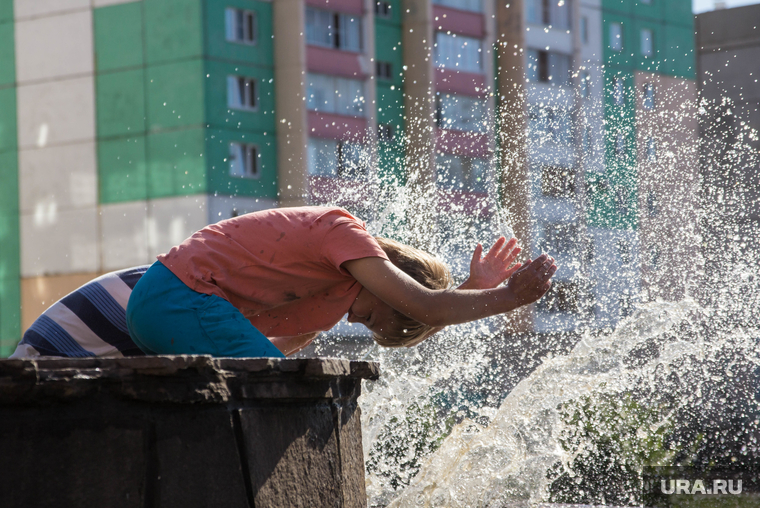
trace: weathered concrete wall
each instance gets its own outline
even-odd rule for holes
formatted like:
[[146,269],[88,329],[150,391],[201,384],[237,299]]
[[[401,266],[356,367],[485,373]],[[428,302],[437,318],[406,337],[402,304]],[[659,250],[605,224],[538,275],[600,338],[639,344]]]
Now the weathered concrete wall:
[[353,507],[366,506],[360,418],[357,402],[361,380],[378,378],[377,364],[329,359],[213,359],[209,357],[167,357],[18,360],[0,360],[0,507],[90,506],[117,507]]

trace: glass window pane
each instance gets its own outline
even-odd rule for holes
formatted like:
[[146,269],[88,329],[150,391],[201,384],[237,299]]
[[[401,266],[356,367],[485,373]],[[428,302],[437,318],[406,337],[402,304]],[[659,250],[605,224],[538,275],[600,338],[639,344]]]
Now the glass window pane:
[[464,187],[464,170],[461,158],[451,155],[447,155],[439,154],[436,158],[436,168],[438,185],[443,188],[455,190],[462,190]]
[[549,4],[549,23],[554,28],[562,30],[568,30],[570,27],[570,17],[569,0],[550,0]]
[[310,138],[308,146],[308,157],[307,166],[309,175],[324,176],[335,176],[337,173],[337,142],[332,140],[327,140],[314,138]]
[[540,14],[541,10],[541,4],[542,0],[525,0],[526,18],[527,22],[535,24],[541,24],[541,18]]
[[553,84],[562,85],[566,85],[570,84],[571,69],[570,68],[570,59],[569,55],[554,53],[548,53],[549,75],[549,79]]
[[611,50],[616,51],[622,51],[622,25],[619,23],[611,23],[609,29],[610,27],[609,34],[610,38],[609,43]]
[[481,67],[480,59],[481,53],[481,39],[451,35],[439,31],[436,35],[436,41],[435,62],[438,67],[447,68],[469,72],[481,72]]
[[528,49],[526,52],[526,77],[527,81],[532,82],[537,82],[539,78],[538,67],[539,51],[534,49]]
[[641,38],[641,52],[643,56],[648,57],[653,55],[653,33],[651,29],[642,29],[640,34]]
[[229,172],[230,176],[236,176],[240,177],[245,175],[245,162],[243,145],[238,143],[231,143],[229,146]]
[[361,18],[359,17],[348,15],[341,15],[341,35],[340,39],[341,43],[340,49],[358,52],[362,50],[361,37]]
[[480,99],[466,96],[459,96],[450,94],[440,95],[438,103],[439,123],[440,128],[463,131],[484,132],[487,130],[487,124],[486,105],[484,101]]
[[236,39],[235,25],[236,15],[236,10],[231,8],[225,8],[225,33],[227,41],[235,41]]
[[328,76],[317,74],[307,74],[307,110],[326,112],[332,113],[336,112],[336,105],[335,101],[336,95],[335,79]]

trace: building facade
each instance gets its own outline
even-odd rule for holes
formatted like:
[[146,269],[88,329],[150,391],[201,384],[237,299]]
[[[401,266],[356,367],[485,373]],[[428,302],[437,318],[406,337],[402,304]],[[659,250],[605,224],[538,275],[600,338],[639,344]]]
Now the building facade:
[[506,4],[485,0],[79,0],[0,0],[0,250],[0,353],[9,353],[25,328],[52,302],[102,272],[146,263],[209,222],[269,207],[331,202],[372,215],[371,181],[391,179],[413,190],[409,207],[427,228],[433,222],[446,236],[450,216],[489,214],[488,196],[497,196],[518,238],[533,253],[552,252],[561,265],[551,297],[522,315],[517,330],[572,330],[583,324],[611,325],[626,315],[643,288],[653,287],[667,247],[658,240],[671,230],[668,199],[688,203],[690,188],[677,185],[693,167],[679,150],[691,141],[691,124],[663,124],[662,119],[695,99],[692,19],[689,0],[527,0]]

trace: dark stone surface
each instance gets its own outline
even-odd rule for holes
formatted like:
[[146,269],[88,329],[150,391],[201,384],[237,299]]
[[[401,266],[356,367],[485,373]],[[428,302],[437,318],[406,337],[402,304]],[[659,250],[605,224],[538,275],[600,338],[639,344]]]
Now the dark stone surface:
[[162,357],[20,360],[0,360],[0,507],[65,507],[70,506],[153,507],[345,507],[366,506],[360,418],[357,402],[361,380],[378,378],[377,364],[330,359],[215,359],[208,357]]

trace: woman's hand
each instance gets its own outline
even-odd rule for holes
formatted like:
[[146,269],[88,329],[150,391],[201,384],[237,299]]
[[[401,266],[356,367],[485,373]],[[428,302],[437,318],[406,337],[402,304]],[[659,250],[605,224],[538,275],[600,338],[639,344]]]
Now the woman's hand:
[[516,239],[512,238],[508,241],[502,236],[495,243],[486,255],[482,257],[483,248],[480,243],[476,246],[470,265],[470,274],[468,279],[458,289],[490,289],[495,288],[508,279],[523,265],[513,264],[521,250]]
[[522,264],[510,278],[506,286],[519,306],[530,304],[540,299],[548,290],[551,286],[551,278],[558,268],[554,263],[554,259],[544,253],[534,260]]

